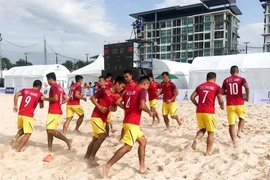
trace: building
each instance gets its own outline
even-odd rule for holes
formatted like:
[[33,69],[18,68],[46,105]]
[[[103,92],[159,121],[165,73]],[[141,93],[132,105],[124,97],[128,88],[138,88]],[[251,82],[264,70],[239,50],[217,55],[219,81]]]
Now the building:
[[261,35],[264,37],[264,52],[270,52],[270,0],[258,0],[262,3],[262,7],[264,8],[264,16],[265,14],[264,23],[264,34]]
[[231,54],[237,53],[237,47],[239,35],[238,32],[239,26],[238,24],[240,21],[237,16],[242,14],[238,7],[232,4],[232,0],[201,0],[201,3],[185,6],[177,6],[149,11],[132,14],[130,16],[136,19],[143,19],[144,23],[144,27],[142,32],[142,36],[145,40],[149,40],[153,42],[144,45],[142,49],[142,53],[145,59],[151,58],[151,57],[164,60],[166,59],[181,62],[186,62],[191,63],[195,57],[202,56],[211,56]]

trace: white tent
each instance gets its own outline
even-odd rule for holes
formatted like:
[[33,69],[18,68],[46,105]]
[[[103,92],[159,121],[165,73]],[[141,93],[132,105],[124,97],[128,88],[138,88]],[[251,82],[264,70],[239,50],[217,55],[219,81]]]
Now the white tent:
[[[153,72],[154,78],[156,78],[162,74],[162,72],[166,71],[173,75],[177,77],[177,79],[172,79],[172,81],[176,84],[177,88],[182,89],[186,89],[188,88],[189,72],[189,71],[191,64],[185,63],[181,63],[173,61],[165,60],[153,59],[152,63],[153,67]],[[150,59],[142,61],[142,67],[145,68],[152,68],[150,67],[151,63],[151,60]],[[161,81],[161,79],[156,79],[156,81]]]
[[99,76],[101,76],[101,71],[104,70],[104,57],[100,54],[96,60],[92,63],[73,72],[69,74],[68,75],[68,82],[70,85],[73,80],[75,83],[75,76],[78,75],[82,75],[84,78],[84,83],[85,81],[88,85],[88,82],[93,82],[97,81]]
[[270,53],[255,53],[251,54],[232,55],[224,56],[200,57],[194,59],[190,69],[189,84],[189,88],[192,89],[196,88],[198,85],[206,80],[206,74],[211,71],[217,73],[217,83],[221,86],[224,79],[230,75],[229,71],[231,66],[236,65],[239,67],[240,71],[239,75],[245,77],[248,82],[251,89],[256,90],[254,89],[261,90],[266,90],[270,89],[270,81],[267,81],[267,78],[270,77]]
[[67,74],[70,73],[68,69],[62,65],[56,64],[52,65],[38,65],[28,66],[14,67],[9,70],[8,71],[5,75],[5,87],[20,87],[18,88],[27,87],[32,87],[34,79],[35,80],[40,80],[45,84],[47,83],[46,74],[50,73],[51,72],[55,72],[57,80],[57,81],[63,88],[67,87]]

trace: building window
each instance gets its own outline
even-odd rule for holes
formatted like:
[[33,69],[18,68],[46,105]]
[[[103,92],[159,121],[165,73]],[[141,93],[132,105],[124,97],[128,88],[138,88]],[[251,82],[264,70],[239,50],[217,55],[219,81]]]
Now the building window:
[[193,43],[188,43],[188,50],[192,50],[193,48]]
[[204,18],[205,22],[211,22],[211,16],[210,15],[206,15]]
[[167,36],[171,36],[171,29],[170,29],[168,30],[167,31]]
[[173,20],[173,27],[181,26],[181,19],[175,19],[177,20]]
[[188,18],[188,24],[191,25],[193,24],[193,18]]
[[171,46],[167,46],[167,51],[171,51]]
[[215,34],[215,39],[225,38],[224,37],[224,31],[216,31]]
[[220,30],[224,29],[224,23],[223,22],[221,23],[216,23],[215,26],[215,30]]
[[195,25],[195,32],[203,32],[204,30],[204,25]]
[[179,43],[180,41],[180,36],[174,36],[173,39],[173,43]]
[[147,55],[147,59],[151,59],[152,57],[151,53],[150,55]]
[[224,55],[223,54],[223,49],[215,49],[214,52],[214,56]]
[[210,50],[204,50],[204,56],[210,56]]
[[188,41],[193,41],[193,35],[188,35]]
[[183,27],[182,30],[182,34],[187,34],[187,27]]
[[198,16],[196,17],[195,18],[195,24],[199,24],[204,23],[204,17],[202,16]]
[[181,59],[186,59],[187,57],[187,52],[182,52],[181,55]]
[[182,20],[182,24],[183,26],[187,25],[187,18],[183,18]]
[[210,42],[205,42],[204,45],[205,48],[210,48]]
[[152,51],[151,52],[151,47],[147,47],[147,53],[151,53]]
[[161,59],[165,60],[166,58],[166,54],[161,54]]
[[193,58],[193,52],[188,52],[188,58]]
[[166,38],[161,38],[161,44],[166,44]]
[[167,46],[161,46],[161,52],[166,52],[167,50]]
[[210,31],[211,29],[211,23],[206,23],[205,26],[205,31]]
[[214,47],[217,48],[222,48],[223,46],[223,41],[221,40],[217,40],[219,41],[214,41]]
[[181,28],[173,28],[173,35],[177,35],[181,34]]
[[181,40],[182,42],[186,42],[187,41],[187,37],[188,36],[185,35],[181,36]]
[[181,50],[187,50],[187,43],[182,43],[181,46]]
[[171,59],[171,54],[169,52],[167,55],[167,59]]
[[156,37],[159,37],[160,32],[158,31],[156,31]]
[[222,14],[218,15],[215,15],[214,18],[215,21],[224,21],[224,15]]
[[166,36],[167,32],[166,30],[161,30],[161,36]]
[[167,21],[167,28],[170,28],[171,26],[171,21]]
[[205,35],[205,39],[208,40],[210,39],[210,33],[206,33]]
[[171,37],[167,38],[167,43],[170,44],[171,42]]
[[150,23],[148,24],[147,25],[147,30],[152,30],[152,24]]
[[166,28],[166,22],[161,22],[161,28]]
[[147,35],[148,38],[151,38],[151,32],[148,32]]
[[205,36],[201,33],[202,34],[195,34],[195,41],[198,41],[203,40],[203,36]]
[[188,28],[188,33],[193,33],[193,26],[189,27]]

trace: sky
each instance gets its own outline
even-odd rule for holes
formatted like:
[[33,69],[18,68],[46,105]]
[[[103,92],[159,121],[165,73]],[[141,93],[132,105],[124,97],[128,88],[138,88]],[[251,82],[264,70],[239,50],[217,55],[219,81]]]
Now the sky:
[[[199,0],[98,0],[8,0],[0,0],[0,30],[3,40],[1,44],[2,56],[8,58],[14,62],[20,58],[25,59],[24,53],[28,53],[28,60],[35,64],[44,64],[43,55],[44,50],[43,41],[43,37],[51,47],[47,46],[48,58],[48,63],[55,63],[55,52],[70,57],[82,60],[86,59],[86,52],[92,56],[103,53],[103,45],[109,43],[121,42],[129,39],[132,29],[131,23],[135,20],[128,14],[177,5],[185,5],[200,2]],[[263,23],[264,19],[263,10],[259,0],[236,0],[236,4],[244,14],[238,17],[241,20],[239,32],[241,38],[239,40],[240,48],[244,48],[243,43],[250,42],[249,46],[256,47],[263,47],[263,38],[261,35],[263,32]],[[21,46],[28,46],[37,43],[39,44],[29,47],[18,47],[6,42],[8,41]],[[65,62],[67,58],[59,57],[61,63]]]

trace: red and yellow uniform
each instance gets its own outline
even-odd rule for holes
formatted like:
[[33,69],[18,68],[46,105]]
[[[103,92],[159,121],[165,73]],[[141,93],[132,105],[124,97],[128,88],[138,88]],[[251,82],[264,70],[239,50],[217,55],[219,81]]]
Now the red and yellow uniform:
[[[176,90],[176,87],[174,83],[170,81],[166,83],[162,82],[161,85],[161,87],[163,95],[162,113],[164,115],[168,115],[169,113],[171,117],[175,116],[177,111],[175,99],[171,99],[174,95],[174,91]],[[170,98],[171,100],[171,102],[169,103],[167,103],[167,99],[168,101]]]
[[127,83],[126,84],[124,88],[124,91],[129,91],[136,87],[138,85],[137,82],[136,83],[133,79],[131,82]]
[[159,90],[161,87],[159,83],[155,82],[154,82],[152,83],[151,83],[148,89],[149,103],[150,107],[156,107],[158,106],[159,96],[157,94]]
[[120,140],[130,146],[132,146],[135,144],[136,140],[143,136],[143,134],[140,128],[140,121],[142,110],[141,108],[140,110],[140,101],[144,100],[145,102],[146,100],[146,90],[138,86],[132,90],[130,91],[126,91],[126,92],[123,97],[125,110],[124,127],[124,133],[125,131],[123,138]]
[[110,80],[106,80],[105,84],[106,88],[106,89],[110,89],[113,85],[111,81]]
[[31,133],[33,132],[34,124],[34,118],[33,120],[34,115],[34,111],[41,100],[42,93],[40,91],[33,89],[29,89],[25,88],[27,89],[23,89],[19,92],[22,94],[22,98],[19,110],[18,117],[18,129],[24,128],[23,129],[24,133]]
[[74,116],[74,112],[75,113],[79,116],[83,115],[84,113],[82,106],[80,104],[80,99],[78,99],[75,97],[75,93],[76,91],[80,93],[78,94],[81,95],[82,93],[82,89],[81,85],[80,85],[76,83],[77,84],[73,84],[70,88],[69,93],[69,100],[66,107],[66,116],[67,118],[72,117]]
[[117,93],[113,93],[110,89],[106,90],[105,89],[101,89],[95,93],[94,96],[97,100],[97,101],[100,106],[108,108],[108,110],[104,113],[102,113],[96,106],[94,109],[92,113],[91,119],[91,123],[93,128],[93,136],[97,137],[98,138],[100,133],[106,133],[106,132],[105,128],[109,112],[110,112],[109,109],[110,106],[115,106],[115,104],[118,98],[120,98],[120,95]]
[[206,130],[211,132],[215,132],[216,128],[215,106],[215,99],[217,95],[221,95],[222,94],[221,89],[216,83],[210,82],[205,82],[197,87],[196,90],[195,90],[198,95],[199,99],[196,111],[196,115],[199,129],[206,129]]
[[222,89],[225,91],[226,95],[227,109],[227,113],[229,124],[230,125],[234,125],[236,120],[236,116],[244,120],[245,118],[245,108],[243,95],[242,90],[242,86],[248,82],[245,79],[245,78],[238,76],[230,76],[223,81]]
[[61,87],[61,86],[55,83],[55,84],[51,86],[49,93],[49,98],[51,98],[55,96],[56,95],[58,96],[58,100],[54,102],[49,102],[49,109],[46,124],[46,128],[49,129],[55,130],[59,124],[60,123],[60,119],[62,114],[62,108],[61,108],[63,96],[65,96],[66,95],[64,91]]

